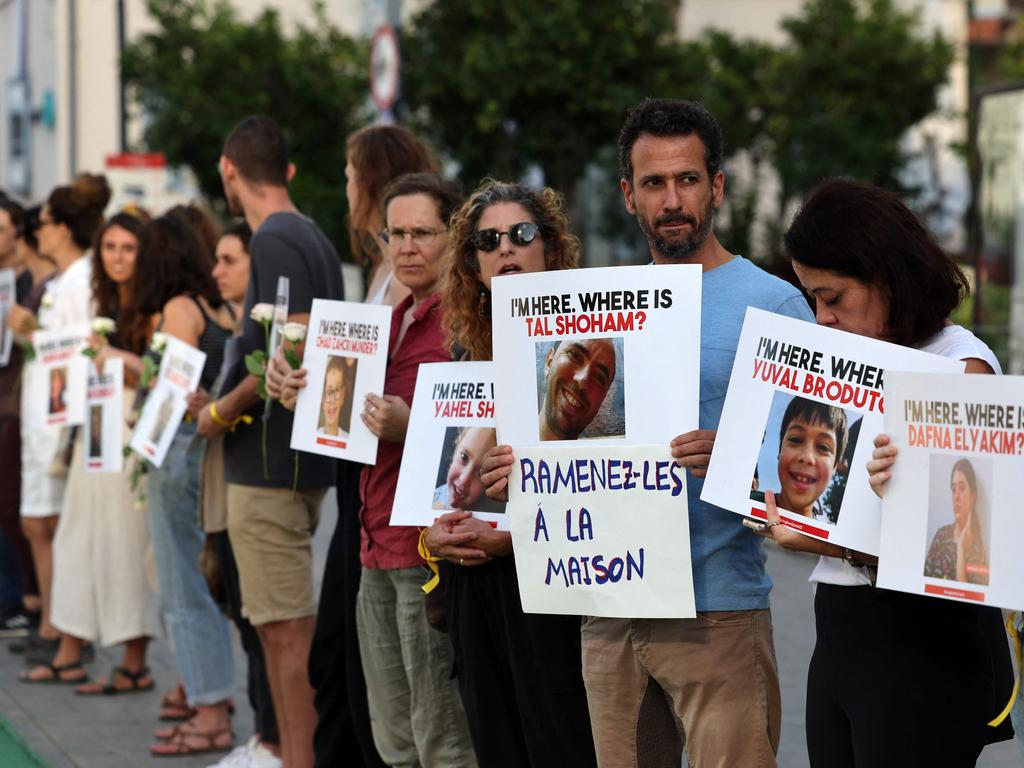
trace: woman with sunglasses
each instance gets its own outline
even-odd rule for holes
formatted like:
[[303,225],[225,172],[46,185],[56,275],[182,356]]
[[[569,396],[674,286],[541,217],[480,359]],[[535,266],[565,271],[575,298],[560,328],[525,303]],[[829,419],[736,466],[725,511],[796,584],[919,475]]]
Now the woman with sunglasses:
[[[91,320],[90,260],[87,253],[96,232],[103,222],[103,212],[111,196],[105,177],[80,173],[71,185],[59,186],[52,191],[41,211],[36,235],[39,255],[55,263],[56,272],[46,285],[37,314],[21,305],[12,306],[8,314],[8,326],[22,339],[30,339],[33,332],[41,328],[51,330],[87,323]],[[41,360],[35,359],[24,364],[21,396],[22,482],[20,510],[23,530],[32,550],[42,602],[42,609],[37,639],[29,638],[26,657],[31,663],[48,664],[57,650],[60,634],[50,621],[53,564],[52,545],[64,499],[66,478],[67,432],[47,424],[44,408],[37,398],[49,390],[49,378]],[[78,664],[65,669],[51,668],[41,675],[64,682],[81,681],[85,675]]]
[[[788,549],[822,555],[814,573],[817,640],[809,668],[806,707],[807,744],[811,765],[816,768],[931,765],[972,767],[985,744],[1009,738],[1008,729],[986,725],[1005,705],[1012,684],[1006,641],[999,610],[875,588],[873,558],[804,536],[780,523],[773,494],[766,493],[769,522],[760,532]],[[831,180],[812,192],[784,238],[797,277],[816,302],[817,323],[965,361],[967,373],[999,373],[999,364],[989,348],[966,329],[951,324],[947,318],[968,293],[967,279],[897,196],[867,184]]]
[[[594,766],[596,761],[581,667],[579,617],[522,613],[510,533],[498,531],[468,512],[458,510],[443,515],[425,532],[425,542],[434,556],[445,558],[440,576],[446,592],[447,624],[455,651],[456,670],[479,764],[484,768],[503,766]],[[495,276],[575,268],[579,258],[579,241],[570,233],[561,198],[551,188],[533,191],[521,185],[489,181],[476,191],[451,221],[449,247],[445,258],[444,323],[449,343],[458,359],[492,360],[491,285]]]

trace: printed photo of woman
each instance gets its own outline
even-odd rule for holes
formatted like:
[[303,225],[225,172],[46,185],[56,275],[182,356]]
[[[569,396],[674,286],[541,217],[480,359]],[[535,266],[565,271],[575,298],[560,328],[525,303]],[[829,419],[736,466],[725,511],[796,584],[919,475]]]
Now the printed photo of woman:
[[989,562],[979,503],[979,484],[974,465],[966,458],[961,458],[953,465],[949,481],[950,500],[931,498],[930,518],[948,519],[949,505],[952,506],[953,522],[940,527],[932,537],[924,567],[924,576],[929,577],[982,585],[989,584]]

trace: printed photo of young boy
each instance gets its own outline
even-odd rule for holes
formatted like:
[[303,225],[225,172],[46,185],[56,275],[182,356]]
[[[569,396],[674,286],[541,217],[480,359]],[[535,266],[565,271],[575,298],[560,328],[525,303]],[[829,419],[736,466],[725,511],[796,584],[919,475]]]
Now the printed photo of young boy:
[[779,509],[833,525],[837,522],[850,464],[859,432],[860,414],[781,391],[776,393],[769,415],[752,487],[751,499],[763,501],[763,491],[774,490]]

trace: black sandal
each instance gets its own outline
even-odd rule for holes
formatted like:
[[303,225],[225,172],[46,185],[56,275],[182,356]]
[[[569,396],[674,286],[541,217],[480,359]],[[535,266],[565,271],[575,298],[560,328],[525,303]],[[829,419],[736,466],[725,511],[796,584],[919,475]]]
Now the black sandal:
[[[76,689],[76,694],[84,696],[107,695],[115,695],[144,692],[154,689],[155,682],[150,675],[149,666],[144,666],[137,672],[133,672],[122,666],[115,666],[110,677],[105,681],[100,681],[95,684],[97,688],[84,690],[80,688]],[[130,687],[120,688],[116,686],[115,682],[117,675],[129,681]],[[145,677],[150,677],[147,683],[141,682]]]
[[[48,662],[44,662],[29,670],[25,670],[20,673],[19,678],[22,683],[31,684],[72,685],[79,685],[90,682],[88,673],[81,677],[70,678],[62,677],[63,673],[78,670],[85,672],[82,662],[78,661],[58,665]],[[43,667],[50,671],[52,677],[44,678],[34,678],[30,676],[33,669]]]

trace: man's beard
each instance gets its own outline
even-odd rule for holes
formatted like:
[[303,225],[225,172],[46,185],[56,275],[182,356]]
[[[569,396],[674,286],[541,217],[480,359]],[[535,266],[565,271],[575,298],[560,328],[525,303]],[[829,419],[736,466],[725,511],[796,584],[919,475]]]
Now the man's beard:
[[229,212],[235,216],[244,216],[245,213],[240,199],[238,195],[227,189],[225,189],[225,195]]
[[[690,258],[704,243],[712,230],[716,211],[711,200],[709,200],[699,224],[693,216],[688,214],[667,214],[656,219],[654,227],[650,226],[645,218],[638,212],[636,216],[638,223],[650,246],[668,261],[679,261]],[[687,223],[691,225],[691,232],[683,241],[671,242],[656,233],[655,227],[673,223]]]

